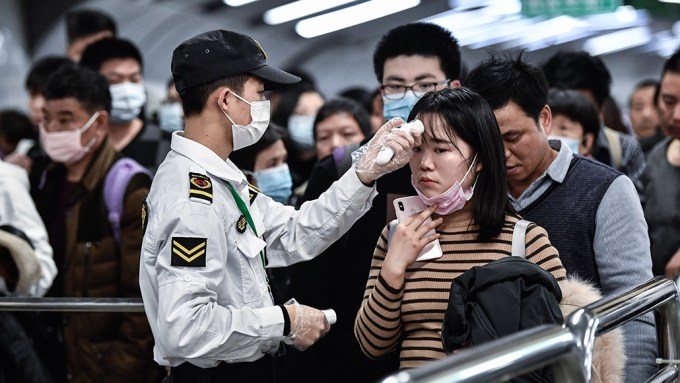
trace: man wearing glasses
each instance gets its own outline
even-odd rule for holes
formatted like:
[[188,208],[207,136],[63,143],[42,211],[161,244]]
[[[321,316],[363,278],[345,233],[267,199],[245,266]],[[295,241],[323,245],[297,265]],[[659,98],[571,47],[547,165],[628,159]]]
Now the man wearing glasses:
[[[292,294],[301,301],[318,303],[320,307],[333,307],[338,315],[338,321],[333,330],[314,347],[302,353],[289,352],[287,356],[287,369],[294,372],[294,376],[281,378],[285,382],[318,382],[373,381],[398,368],[398,353],[393,353],[379,360],[369,360],[361,351],[353,333],[353,324],[363,296],[376,240],[387,223],[395,218],[392,202],[395,198],[415,194],[410,181],[410,169],[404,167],[381,178],[377,185],[378,193],[370,210],[339,240],[314,261],[296,265],[291,280]],[[387,32],[378,43],[373,57],[375,74],[379,83],[384,106],[383,115],[386,121],[393,117],[400,117],[406,121],[410,111],[420,97],[426,93],[460,85],[461,59],[457,41],[448,30],[436,25],[427,23],[414,23],[401,26]],[[312,173],[309,184],[315,185],[317,190],[323,190],[342,175],[332,155],[319,161]],[[316,199],[317,195],[306,194],[304,200]]]

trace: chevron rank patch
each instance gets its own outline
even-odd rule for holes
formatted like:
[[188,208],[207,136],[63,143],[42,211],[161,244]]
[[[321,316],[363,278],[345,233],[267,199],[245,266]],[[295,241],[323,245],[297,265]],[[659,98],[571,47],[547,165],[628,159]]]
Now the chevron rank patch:
[[190,182],[189,197],[192,198],[209,202],[207,203],[212,203],[213,196],[213,192],[212,185],[210,178],[203,174],[190,172],[189,174]]
[[207,238],[187,237],[172,237],[172,247],[171,266],[190,267],[206,267],[207,245]]

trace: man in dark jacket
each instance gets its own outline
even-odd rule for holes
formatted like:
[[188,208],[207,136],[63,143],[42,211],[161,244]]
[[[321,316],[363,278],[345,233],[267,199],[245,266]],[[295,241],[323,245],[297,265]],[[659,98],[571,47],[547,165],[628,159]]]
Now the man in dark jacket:
[[[62,68],[50,78],[45,88],[44,122],[40,127],[40,138],[46,152],[55,163],[46,170],[37,198],[36,205],[46,225],[58,270],[58,275],[48,295],[75,297],[140,297],[138,277],[141,240],[141,207],[150,187],[150,179],[147,174],[139,173],[132,177],[124,189],[122,209],[119,222],[120,238],[116,240],[103,195],[105,178],[120,157],[107,140],[108,119],[111,108],[111,99],[105,78],[90,69],[69,65]],[[56,381],[89,382],[147,382],[157,369],[153,361],[152,351],[153,339],[144,314],[100,313],[67,313],[60,319],[54,317],[50,324],[54,330],[54,345],[41,344],[49,359]],[[47,347],[63,347],[63,351]],[[65,365],[67,371],[57,371]]]

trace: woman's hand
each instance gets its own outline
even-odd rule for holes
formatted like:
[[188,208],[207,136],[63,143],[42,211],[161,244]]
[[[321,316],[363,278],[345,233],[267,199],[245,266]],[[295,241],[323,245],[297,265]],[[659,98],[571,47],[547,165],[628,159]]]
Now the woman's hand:
[[414,262],[418,255],[426,245],[439,238],[439,234],[430,235],[426,235],[430,230],[435,228],[444,221],[441,217],[427,223],[425,222],[433,213],[437,207],[436,203],[423,211],[413,215],[405,222],[399,223],[396,227],[394,234],[392,235],[386,257],[381,270],[381,274],[383,278],[392,288],[399,289],[403,286],[406,269]]

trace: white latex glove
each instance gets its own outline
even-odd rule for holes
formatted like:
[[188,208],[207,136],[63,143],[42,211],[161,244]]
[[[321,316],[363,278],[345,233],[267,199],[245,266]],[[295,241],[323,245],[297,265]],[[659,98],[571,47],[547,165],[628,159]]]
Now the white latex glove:
[[302,305],[293,299],[291,299],[284,305],[290,314],[291,320],[291,329],[289,335],[283,338],[284,343],[288,344],[301,351],[305,350],[314,344],[330,330],[330,325],[322,311],[308,306]]
[[[389,173],[402,167],[407,164],[415,146],[421,145],[421,133],[411,130],[403,130],[395,129],[405,123],[401,118],[396,117],[390,120],[381,127],[370,141],[352,153],[352,158],[353,164],[357,173],[364,183],[369,183],[374,181],[383,175]],[[375,161],[383,145],[388,146],[395,152],[392,157],[386,164],[380,165]]]

